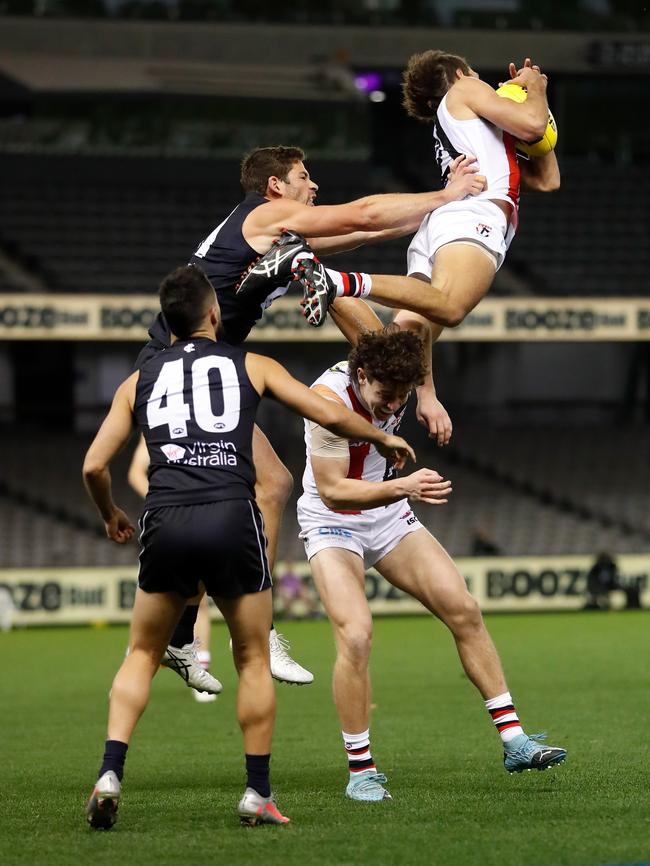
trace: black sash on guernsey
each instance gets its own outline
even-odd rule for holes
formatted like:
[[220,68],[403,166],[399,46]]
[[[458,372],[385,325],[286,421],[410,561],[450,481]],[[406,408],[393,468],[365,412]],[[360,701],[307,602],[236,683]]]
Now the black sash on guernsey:
[[200,338],[193,340],[179,341],[163,352],[158,352],[142,366],[136,388],[134,415],[144,434],[150,457],[149,486],[145,510],[161,506],[195,504],[234,499],[254,499],[255,472],[252,459],[252,437],[256,411],[260,398],[250,381],[244,365],[245,351],[223,343]]
[[[243,272],[259,255],[245,240],[242,233],[242,225],[249,213],[258,206],[268,203],[267,199],[256,193],[250,193],[199,246],[189,261],[203,269],[214,286],[221,310],[222,322],[220,338],[233,345],[239,345],[245,340],[252,328],[262,315],[264,298],[238,297],[235,292],[235,288]],[[160,313],[148,331],[152,340],[141,352],[136,365],[136,370],[154,353],[170,345],[170,332],[164,317]]]

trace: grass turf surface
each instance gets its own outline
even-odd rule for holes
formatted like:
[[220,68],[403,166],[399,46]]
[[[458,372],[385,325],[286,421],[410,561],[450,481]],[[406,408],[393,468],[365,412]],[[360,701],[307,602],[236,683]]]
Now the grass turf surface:
[[296,657],[315,672],[315,684],[301,688],[278,685],[278,715],[272,765],[274,787],[282,811],[293,819],[288,827],[239,828],[235,811],[244,780],[241,740],[234,709],[236,683],[223,625],[213,627],[213,669],[225,685],[218,702],[199,705],[175,674],[161,670],[128,756],[119,821],[111,832],[93,832],[84,824],[83,805],[95,780],[103,749],[108,687],[125,649],[126,629],[44,629],[0,634],[0,751],[0,863],[138,866],[173,864],[337,864],[472,866],[589,866],[650,861],[650,749],[646,735],[650,712],[648,612],[490,616],[487,623],[500,651],[519,713],[528,732],[549,729],[549,742],[567,747],[570,761],[549,771],[509,776],[502,767],[500,743],[478,694],[464,677],[448,632],[430,617],[377,620],[372,665],[375,707],[372,716],[372,752],[395,800],[369,805],[345,800],[346,761],[329,689],[334,646],[327,622],[289,623],[282,627],[292,641]]

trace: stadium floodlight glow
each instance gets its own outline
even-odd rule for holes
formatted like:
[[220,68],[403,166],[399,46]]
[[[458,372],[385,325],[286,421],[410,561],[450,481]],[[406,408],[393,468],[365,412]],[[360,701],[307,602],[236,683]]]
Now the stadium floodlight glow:
[[383,82],[381,74],[378,72],[364,72],[355,74],[355,85],[357,89],[365,93],[370,93],[381,89]]
[[386,95],[384,91],[380,90],[374,90],[370,92],[369,97],[370,101],[377,103],[384,102],[386,99]]

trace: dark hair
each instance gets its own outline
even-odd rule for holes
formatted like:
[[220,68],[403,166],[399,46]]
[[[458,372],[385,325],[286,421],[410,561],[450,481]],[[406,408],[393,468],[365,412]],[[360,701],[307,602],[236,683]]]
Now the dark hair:
[[403,74],[403,105],[410,117],[426,122],[434,121],[439,103],[456,79],[456,70],[461,69],[465,75],[470,73],[470,66],[463,57],[438,50],[429,50],[419,54],[412,55]]
[[193,265],[178,267],[162,280],[159,290],[159,298],[162,311],[173,334],[179,339],[187,339],[199,328],[209,308],[216,303],[216,296],[212,285],[202,269]]
[[298,147],[274,146],[253,149],[243,158],[241,166],[240,181],[245,193],[256,192],[263,196],[266,192],[269,177],[274,176],[284,180],[295,163],[303,161],[305,157],[304,151]]
[[410,388],[423,383],[428,368],[423,342],[413,331],[401,330],[396,325],[389,325],[381,330],[365,333],[360,337],[356,347],[351,350],[348,359],[350,375],[354,377],[361,366],[369,378],[390,385],[399,385]]

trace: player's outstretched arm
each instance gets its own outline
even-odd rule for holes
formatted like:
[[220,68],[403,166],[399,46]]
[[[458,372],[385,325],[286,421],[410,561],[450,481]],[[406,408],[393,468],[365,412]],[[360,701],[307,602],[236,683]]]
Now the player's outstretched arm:
[[267,357],[247,353],[245,362],[247,371],[253,385],[259,394],[267,393],[297,413],[342,437],[350,439],[357,439],[373,443],[384,457],[394,460],[397,468],[402,468],[409,457],[415,461],[415,453],[405,440],[400,437],[389,435],[342,405],[325,399],[291,376],[286,369],[274,360]]
[[[443,191],[421,194],[428,197],[435,196],[427,210],[423,213],[420,208],[410,209],[410,215],[405,215],[397,224],[380,230],[370,231],[358,231],[343,235],[336,235],[332,237],[320,237],[308,236],[308,240],[313,250],[320,256],[328,255],[357,248],[357,247],[403,237],[413,233],[418,229],[425,215],[443,205],[481,192],[485,189],[486,178],[479,173],[476,157],[462,154],[453,161],[450,168],[450,179]],[[392,200],[409,204],[408,200],[414,197],[409,194],[399,194],[395,196],[384,195],[367,197],[368,201],[373,200],[381,203],[385,199],[387,204]],[[390,216],[390,211],[386,214],[381,214],[380,219],[384,220]]]
[[119,543],[126,543],[133,535],[136,529],[126,514],[116,506],[112,498],[111,479],[109,467],[112,460],[128,441],[133,427],[133,407],[136,383],[139,373],[136,372],[121,384],[115,394],[111,408],[86,454],[83,466],[83,480],[89,494],[104,521],[107,534],[110,539]]

